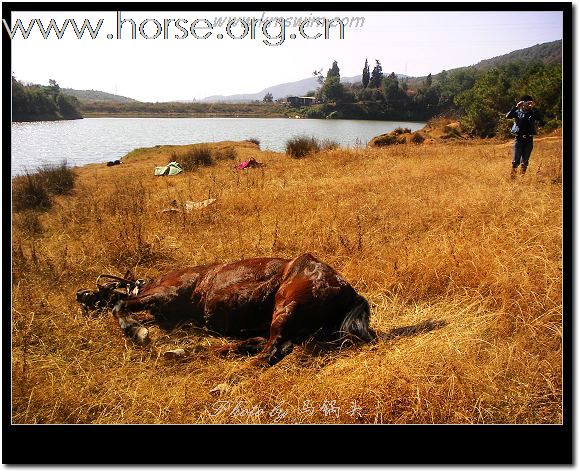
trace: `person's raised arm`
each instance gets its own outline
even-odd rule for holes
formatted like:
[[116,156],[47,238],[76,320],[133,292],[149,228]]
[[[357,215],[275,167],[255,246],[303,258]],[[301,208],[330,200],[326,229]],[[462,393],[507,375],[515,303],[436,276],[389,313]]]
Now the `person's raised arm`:
[[515,118],[516,116],[516,110],[522,106],[523,106],[524,101],[520,101],[514,106],[513,106],[511,110],[506,114],[506,118]]

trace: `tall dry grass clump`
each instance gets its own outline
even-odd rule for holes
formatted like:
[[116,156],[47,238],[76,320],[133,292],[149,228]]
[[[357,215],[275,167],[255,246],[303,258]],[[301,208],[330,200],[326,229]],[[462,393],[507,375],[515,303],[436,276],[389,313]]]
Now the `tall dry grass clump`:
[[179,161],[185,171],[190,171],[202,166],[210,166],[214,164],[214,159],[212,155],[211,150],[208,145],[202,145],[192,149],[181,155],[175,153],[172,158]]
[[52,205],[52,200],[45,182],[38,173],[30,173],[26,172],[25,175],[14,180],[12,187],[12,206],[15,211],[20,211],[28,209],[34,209],[43,211],[49,209]]
[[[332,150],[311,154],[308,159],[288,160],[283,154],[259,151],[252,142],[210,144],[210,152],[234,146],[240,160],[255,157],[267,167],[235,172],[227,159],[167,178],[154,177],[152,168],[172,160],[172,153],[184,153],[196,146],[163,146],[132,151],[120,166],[91,165],[78,169],[74,193],[53,196],[55,203],[46,213],[21,211],[13,214],[12,373],[13,422],[20,423],[558,423],[562,420],[562,176],[561,137],[537,138],[527,175],[510,181],[511,144],[483,141],[436,144],[407,144],[381,149]],[[149,324],[152,344],[140,348],[124,338],[111,314],[84,313],[74,300],[79,288],[92,288],[99,273],[123,276],[128,269],[147,279],[174,267],[265,256],[292,258],[307,251],[336,268],[371,304],[371,328],[383,334],[430,319],[445,319],[446,326],[427,333],[393,337],[374,344],[330,350],[321,346],[301,345],[271,369],[256,370],[245,357],[219,357],[211,350],[228,340],[187,327],[170,332]],[[173,202],[198,201],[216,197],[216,204],[190,212],[163,212]],[[163,351],[179,347],[188,353],[183,360],[165,360]],[[218,398],[209,392],[217,384],[226,386]],[[247,414],[255,406],[263,414]]]
[[290,156],[294,158],[301,158],[313,153],[320,151],[320,145],[318,139],[314,137],[301,136],[297,136],[289,139],[286,143],[286,153]]
[[64,195],[70,193],[74,187],[76,176],[74,172],[69,166],[66,160],[56,164],[48,164],[41,167],[38,172],[40,178],[44,181],[49,192],[55,195]]
[[337,141],[329,138],[321,139],[311,136],[296,136],[286,141],[286,153],[293,158],[301,158],[320,151],[336,150],[340,147]]
[[237,152],[234,146],[211,147],[206,144],[200,144],[189,148],[184,151],[171,151],[171,159],[181,164],[182,168],[186,171],[192,171],[202,167],[207,167],[215,165],[216,161],[227,160],[231,161],[237,158]]
[[15,211],[32,210],[44,211],[49,209],[53,203],[52,195],[62,195],[70,193],[74,186],[76,176],[74,172],[68,165],[65,160],[58,164],[49,164],[45,165],[33,172],[25,172],[25,174],[14,179],[12,186],[12,206]]
[[260,141],[259,139],[255,137],[252,137],[247,140],[248,141],[252,143],[253,143],[258,146],[258,149],[260,146]]

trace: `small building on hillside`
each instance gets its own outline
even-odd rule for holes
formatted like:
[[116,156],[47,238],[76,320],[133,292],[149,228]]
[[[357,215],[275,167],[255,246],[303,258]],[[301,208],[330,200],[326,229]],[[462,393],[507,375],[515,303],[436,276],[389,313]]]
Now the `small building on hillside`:
[[287,103],[292,106],[306,106],[315,104],[317,102],[315,97],[306,97],[290,96],[286,98],[286,103]]

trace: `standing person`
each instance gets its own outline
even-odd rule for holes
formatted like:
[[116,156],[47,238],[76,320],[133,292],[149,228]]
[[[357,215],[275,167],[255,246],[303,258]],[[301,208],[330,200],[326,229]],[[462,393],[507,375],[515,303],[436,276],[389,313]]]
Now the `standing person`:
[[534,109],[534,103],[533,98],[529,95],[524,95],[518,103],[506,114],[506,118],[514,118],[514,124],[511,131],[515,136],[511,175],[514,179],[518,167],[521,163],[521,175],[525,174],[533,147],[533,135],[536,135],[535,122],[537,121],[542,125],[546,124],[538,111]]

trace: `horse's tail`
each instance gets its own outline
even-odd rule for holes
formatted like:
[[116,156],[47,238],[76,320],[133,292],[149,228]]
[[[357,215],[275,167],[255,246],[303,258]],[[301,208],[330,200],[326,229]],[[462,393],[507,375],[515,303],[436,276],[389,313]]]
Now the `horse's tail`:
[[376,339],[376,335],[373,330],[369,328],[370,312],[370,308],[366,299],[360,295],[356,295],[353,304],[350,309],[345,315],[340,325],[339,331],[342,336],[346,336],[366,342],[371,342]]

